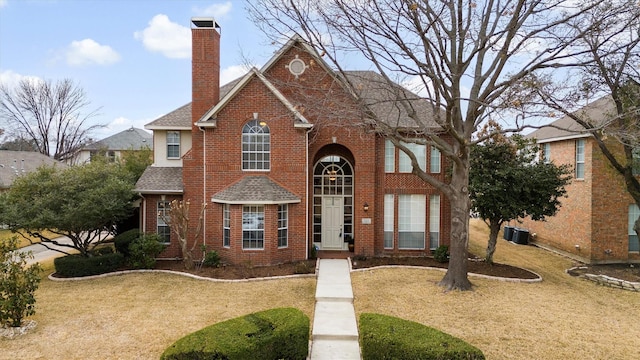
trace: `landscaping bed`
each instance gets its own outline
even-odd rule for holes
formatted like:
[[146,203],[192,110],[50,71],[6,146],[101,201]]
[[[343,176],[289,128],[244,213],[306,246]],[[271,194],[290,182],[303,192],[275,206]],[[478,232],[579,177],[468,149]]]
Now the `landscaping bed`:
[[582,276],[586,274],[605,275],[614,278],[631,282],[640,282],[640,264],[615,264],[593,265],[582,264],[568,270],[567,273],[573,276]]

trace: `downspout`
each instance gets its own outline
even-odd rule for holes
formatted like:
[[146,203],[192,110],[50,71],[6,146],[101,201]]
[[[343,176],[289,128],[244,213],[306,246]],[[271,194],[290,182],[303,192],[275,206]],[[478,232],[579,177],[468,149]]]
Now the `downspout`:
[[305,251],[306,249],[305,259],[308,260],[309,258],[309,231],[308,233],[309,227],[309,220],[313,217],[309,217],[309,156],[309,134],[310,130],[305,131],[305,154],[306,162],[305,166],[306,194],[306,202],[305,206],[306,208],[305,215],[306,213],[305,226]]
[[[198,127],[202,133],[203,137],[203,202],[202,206],[208,205],[208,201],[206,197],[206,191],[207,187],[206,182],[206,133],[203,127]],[[207,212],[205,207],[203,214],[202,235],[202,241],[204,246],[206,246],[206,225],[207,221],[206,220],[206,216]]]
[[145,197],[141,194],[143,193],[138,193],[138,194],[142,199],[143,200],[141,204],[142,204],[141,214],[142,224],[142,233],[145,234],[146,232],[146,215],[147,217],[146,210],[146,205],[147,205],[146,201],[147,201]]

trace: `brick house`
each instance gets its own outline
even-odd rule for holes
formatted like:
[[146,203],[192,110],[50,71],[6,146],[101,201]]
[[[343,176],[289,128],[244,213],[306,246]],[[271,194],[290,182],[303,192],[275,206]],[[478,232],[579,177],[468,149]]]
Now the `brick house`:
[[[522,226],[537,235],[531,240],[538,244],[552,248],[587,263],[640,262],[640,249],[638,238],[633,230],[633,224],[640,214],[638,208],[626,190],[623,177],[616,172],[602,153],[594,139],[578,124],[570,118],[565,116],[547,126],[526,136],[536,138],[541,150],[544,161],[551,161],[557,164],[571,164],[574,170],[572,183],[567,186],[567,198],[562,200],[562,206],[556,216],[540,221],[525,220]],[[610,97],[603,97],[577,111],[583,116],[593,120],[605,119],[616,110]],[[608,147],[621,151],[622,147],[613,139],[609,139]]]
[[[336,75],[314,50],[297,37],[292,38],[260,69],[253,68],[244,76],[220,87],[219,48],[220,35],[212,18],[193,18],[192,23],[192,101],[146,125],[146,129],[153,131],[154,164],[145,171],[135,187],[141,198],[141,227],[146,232],[158,232],[169,245],[161,257],[180,257],[180,247],[159,213],[166,212],[169,202],[174,199],[190,200],[192,210],[191,219],[195,220],[201,204],[206,203],[202,240],[208,248],[218,251],[224,262],[266,265],[307,259],[314,245],[320,250],[348,252],[351,241],[354,253],[363,255],[388,254],[426,255],[441,244],[449,244],[450,206],[445,197],[412,173],[409,158],[373,130],[373,125],[365,120],[363,108],[386,116],[401,125],[408,119],[404,112],[383,99],[385,90],[375,85],[380,76],[372,72],[356,71],[347,74],[360,94],[350,94]],[[444,180],[447,165],[437,149],[422,145],[410,144],[424,168]],[[416,107],[430,119],[430,107],[420,102]]]

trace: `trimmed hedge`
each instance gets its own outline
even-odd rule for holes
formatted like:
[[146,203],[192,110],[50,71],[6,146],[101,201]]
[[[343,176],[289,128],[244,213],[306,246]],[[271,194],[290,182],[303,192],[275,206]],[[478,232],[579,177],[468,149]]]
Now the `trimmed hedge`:
[[470,360],[485,359],[482,351],[460,339],[419,323],[398,318],[379,314],[363,313],[360,317],[359,325],[362,360],[394,359],[401,360],[416,360],[420,359],[439,360]]
[[116,251],[123,254],[125,257],[129,257],[129,246],[133,241],[141,236],[140,230],[136,228],[137,229],[132,229],[124,232],[115,236],[113,240]]
[[54,259],[55,270],[57,275],[63,277],[80,277],[101,274],[111,272],[122,266],[124,259],[123,254],[117,253],[112,253],[98,256],[86,257],[74,254]]
[[205,328],[184,337],[165,350],[161,357],[162,360],[218,359],[233,360],[269,360],[274,359],[305,360],[308,355],[310,321],[308,317],[298,309],[290,308],[276,308],[243,316],[225,321]]

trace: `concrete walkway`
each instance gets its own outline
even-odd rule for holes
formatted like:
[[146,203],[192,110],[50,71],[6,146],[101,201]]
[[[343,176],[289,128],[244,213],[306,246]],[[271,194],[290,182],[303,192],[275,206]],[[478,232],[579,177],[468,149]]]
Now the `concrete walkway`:
[[[48,249],[43,245],[37,244],[33,244],[20,249],[20,251],[31,251],[33,255],[33,259],[27,259],[27,265],[38,262],[42,262],[59,257],[65,256],[65,254],[58,251]],[[59,249],[63,251],[69,252],[73,252],[73,249],[68,247],[60,246],[49,243],[47,245],[52,248]],[[55,239],[57,242],[62,243],[71,244],[72,242],[69,238],[65,237],[60,237]]]
[[361,359],[358,337],[358,331],[353,302],[353,297],[348,260],[342,259],[321,259],[319,263],[319,269],[316,292],[316,302],[312,334],[311,354],[309,359],[316,360],[334,359],[355,360]]

